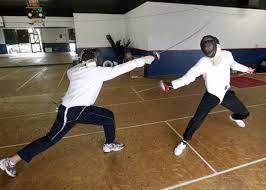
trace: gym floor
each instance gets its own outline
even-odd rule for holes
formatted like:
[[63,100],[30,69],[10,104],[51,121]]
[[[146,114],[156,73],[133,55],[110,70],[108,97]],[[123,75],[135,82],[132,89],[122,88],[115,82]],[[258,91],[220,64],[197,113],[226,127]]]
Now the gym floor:
[[[121,77],[108,82],[104,86],[96,104],[110,109],[115,113],[117,126],[117,140],[126,144],[125,149],[120,152],[106,154],[101,151],[104,140],[104,134],[101,126],[84,125],[78,124],[73,129],[63,140],[47,151],[35,157],[30,164],[23,162],[17,166],[18,176],[14,179],[9,177],[1,171],[0,176],[0,190],[19,190],[36,189],[40,190],[83,189],[122,190],[127,189],[142,190],[151,189],[212,190],[216,189],[237,190],[266,190],[266,116],[266,85],[247,88],[234,88],[238,96],[248,108],[251,114],[246,121],[247,128],[238,128],[228,119],[230,112],[224,108],[219,106],[210,113],[200,130],[195,134],[188,147],[180,157],[174,156],[173,151],[181,136],[189,120],[195,111],[204,91],[204,85],[201,78],[190,85],[169,93],[161,92],[158,86],[159,79],[130,79],[129,75],[125,74]],[[0,158],[11,155],[28,143],[45,134],[51,126],[56,116],[56,106],[54,102],[59,103],[67,88],[68,81],[65,73],[69,65],[52,65],[46,66],[0,68],[0,103],[1,107],[0,116]],[[266,81],[266,74],[257,74],[251,77]]]

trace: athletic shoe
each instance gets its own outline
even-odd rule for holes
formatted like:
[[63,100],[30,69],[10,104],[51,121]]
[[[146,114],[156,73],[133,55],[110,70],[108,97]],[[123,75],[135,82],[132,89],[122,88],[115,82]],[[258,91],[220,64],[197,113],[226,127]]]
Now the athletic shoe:
[[1,160],[0,161],[0,168],[8,174],[9,176],[14,177],[16,176],[16,171],[15,164],[14,166],[8,158],[6,158]]
[[113,142],[115,143],[105,143],[103,147],[103,151],[106,153],[114,151],[119,151],[123,149],[125,145],[121,143]]
[[174,153],[177,157],[178,156],[181,155],[183,151],[186,147],[187,146],[183,141],[175,148]]
[[232,118],[232,115],[229,116],[230,120],[234,121],[237,125],[238,126],[241,128],[244,128],[245,126],[245,124],[243,120],[237,120]]

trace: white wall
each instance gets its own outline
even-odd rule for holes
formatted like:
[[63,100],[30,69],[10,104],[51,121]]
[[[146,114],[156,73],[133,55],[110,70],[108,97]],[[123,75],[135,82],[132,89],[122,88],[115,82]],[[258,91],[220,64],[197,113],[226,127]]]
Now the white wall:
[[245,48],[266,47],[266,37],[265,33],[266,29],[266,11],[264,10],[247,9],[233,8],[217,7],[179,4],[167,3],[147,2],[126,14],[126,27],[127,35],[132,38],[136,48],[151,50],[162,50],[166,49],[172,45],[185,39],[198,30],[207,23],[210,22],[206,27],[191,38],[185,41],[172,49],[176,50],[183,49],[199,49],[199,43],[202,37],[207,34],[211,34],[217,36],[220,40],[223,48]]
[[[44,25],[43,25],[39,23],[33,25],[29,24],[32,23],[33,20],[25,16],[3,16],[3,19],[5,27],[10,28],[22,28],[41,27],[66,27],[73,28],[74,26],[74,24],[73,17],[46,17],[44,20]],[[1,23],[1,19],[0,21]]]
[[0,28],[0,44],[5,44],[5,40],[4,36],[3,29]]
[[145,3],[134,9],[126,14],[125,13],[126,31],[126,37],[132,40],[132,47],[146,50],[148,50],[149,47],[148,46],[149,30],[150,24],[145,17],[146,12],[148,9],[148,5],[150,4]]
[[124,15],[101,14],[94,14],[78,13],[74,13],[74,23],[75,27],[76,37],[77,48],[94,47],[108,47],[110,46],[107,40],[106,39],[106,35],[110,33],[114,40],[115,41],[125,38],[125,24]]
[[[75,27],[77,44],[77,48],[90,47],[105,47],[110,45],[104,36],[110,33],[115,41],[127,37],[132,39],[133,45],[136,48],[148,50],[162,50],[166,49],[172,45],[183,40],[191,35],[207,23],[210,22],[205,28],[192,37],[172,49],[179,50],[199,49],[199,42],[203,35],[210,34],[217,36],[220,40],[223,48],[245,48],[266,47],[266,37],[265,33],[266,29],[266,10],[246,9],[219,7],[203,6],[188,4],[163,3],[155,2],[147,2],[124,15],[73,13],[74,17],[46,17],[45,22],[45,27]],[[28,23],[32,21],[26,17],[8,16],[4,16],[3,19],[6,28],[12,27],[23,28],[33,26]],[[50,41],[47,39],[44,37],[45,41]],[[53,38],[53,41],[57,40]]]
[[[45,43],[68,43],[69,41],[69,37],[67,28],[41,28],[41,34],[42,42]],[[60,37],[61,35],[61,39]]]

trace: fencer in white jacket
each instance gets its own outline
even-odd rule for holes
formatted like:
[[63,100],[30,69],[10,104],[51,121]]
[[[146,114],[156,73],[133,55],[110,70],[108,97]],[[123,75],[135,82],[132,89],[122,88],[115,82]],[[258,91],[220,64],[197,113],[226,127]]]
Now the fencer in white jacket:
[[248,110],[246,108],[239,99],[235,96],[235,92],[230,89],[230,69],[251,74],[254,70],[238,63],[234,59],[231,52],[222,50],[219,41],[216,37],[208,35],[203,37],[201,41],[201,48],[205,56],[200,59],[184,76],[171,82],[165,82],[161,81],[160,84],[161,88],[165,91],[173,89],[177,89],[181,87],[189,84],[194,81],[198,77],[202,75],[204,79],[205,83],[206,91],[200,103],[194,116],[190,121],[183,135],[183,141],[175,148],[174,153],[176,155],[181,155],[183,151],[186,147],[187,141],[191,139],[196,130],[200,127],[202,123],[208,114],[213,108],[219,104],[227,108],[234,113],[228,117],[233,121],[240,127],[245,127],[245,124],[243,120],[247,118],[249,114]]
[[105,108],[94,106],[94,104],[98,96],[104,82],[112,79],[118,76],[128,72],[138,67],[142,67],[146,64],[150,64],[154,61],[154,56],[147,56],[124,63],[114,67],[102,67],[102,59],[100,50],[96,49],[83,51],[82,59],[82,63],[71,68],[67,71],[67,75],[70,82],[68,89],[58,110],[57,116],[55,121],[49,132],[44,136],[34,141],[23,148],[11,157],[0,160],[0,168],[6,172],[9,176],[16,177],[16,164],[22,160],[29,162],[31,161],[33,157],[48,149],[64,137],[71,129],[77,123],[99,125],[103,126],[106,140],[103,146],[103,151],[106,153],[113,151],[118,151],[124,148],[124,144],[115,141],[115,118],[113,112]]

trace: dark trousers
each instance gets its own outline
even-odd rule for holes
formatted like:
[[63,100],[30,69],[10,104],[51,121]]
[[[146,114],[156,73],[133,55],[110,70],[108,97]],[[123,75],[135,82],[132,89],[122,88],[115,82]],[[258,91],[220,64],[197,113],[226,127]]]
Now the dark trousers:
[[[220,102],[219,98],[211,94],[206,91],[199,105],[195,114],[191,120],[190,121],[183,135],[183,140],[186,141],[190,140],[195,132],[199,128],[210,111],[216,106],[220,103]],[[225,107],[233,112],[232,117],[233,119],[242,120],[248,117],[249,113],[247,109],[242,103],[236,96],[234,91],[230,90],[229,89],[226,93],[221,105]]]
[[89,124],[99,125],[103,125],[106,141],[105,143],[110,143],[114,142],[115,136],[115,121],[113,112],[107,109],[94,106],[90,106],[86,107],[84,106],[80,106],[67,108],[61,104],[58,111],[57,117],[53,125],[48,133],[44,136],[34,141],[19,151],[17,152],[20,157],[27,162],[30,162],[33,157],[49,148],[63,138],[71,129],[76,123]]

